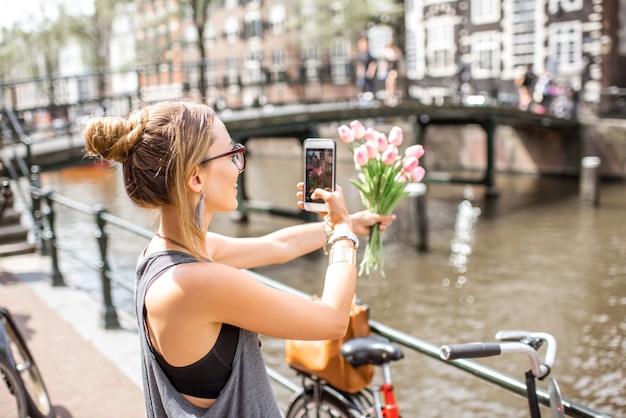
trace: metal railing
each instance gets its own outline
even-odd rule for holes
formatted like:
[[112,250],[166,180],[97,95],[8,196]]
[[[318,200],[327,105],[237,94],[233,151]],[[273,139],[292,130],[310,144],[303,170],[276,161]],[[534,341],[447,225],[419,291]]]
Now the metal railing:
[[[65,252],[92,269],[99,272],[103,306],[103,326],[108,329],[120,328],[112,295],[112,286],[115,285],[132,293],[135,289],[125,281],[118,278],[111,269],[108,259],[109,236],[106,229],[111,225],[141,237],[150,238],[153,234],[152,232],[108,213],[102,205],[89,206],[54,193],[51,189],[43,189],[31,186],[31,196],[41,202],[32,207],[44,207],[39,210],[39,221],[34,224],[41,230],[38,234],[46,251],[50,256],[52,265],[51,280],[53,286],[61,286],[65,285],[59,264],[58,252]],[[526,382],[471,360],[464,360],[445,361],[440,358],[439,347],[371,319],[370,325],[373,332],[414,351],[440,361],[444,364],[465,371],[508,391],[526,397]],[[98,260],[91,260],[65,246],[58,241],[55,229],[55,205],[61,205],[71,210],[92,216],[94,221],[95,233],[99,255]],[[565,412],[568,416],[586,418],[608,416],[570,400],[564,399]],[[263,283],[278,289],[310,298],[312,296],[252,271],[248,272]],[[267,368],[270,378],[291,391],[296,391],[301,388],[273,369]],[[537,387],[537,395],[539,402],[546,406],[550,406],[550,394],[546,391]]]

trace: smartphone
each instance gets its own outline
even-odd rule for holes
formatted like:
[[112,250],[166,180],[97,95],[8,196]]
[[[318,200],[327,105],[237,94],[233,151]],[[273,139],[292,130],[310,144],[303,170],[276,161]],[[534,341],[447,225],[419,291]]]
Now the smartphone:
[[336,143],[333,139],[309,138],[304,141],[304,209],[308,211],[317,212],[326,212],[325,202],[321,199],[312,199],[311,195],[317,187],[330,191],[335,191],[336,175]]

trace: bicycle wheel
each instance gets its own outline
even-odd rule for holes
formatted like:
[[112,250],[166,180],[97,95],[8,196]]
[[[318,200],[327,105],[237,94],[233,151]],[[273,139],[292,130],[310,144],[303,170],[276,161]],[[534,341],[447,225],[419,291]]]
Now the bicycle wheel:
[[27,413],[26,394],[17,372],[4,358],[0,358],[0,418],[27,418]]
[[346,418],[363,417],[367,415],[350,406],[333,394],[322,388],[319,397],[319,402],[314,394],[314,390],[313,386],[308,386],[305,390],[296,396],[290,403],[286,416],[286,418],[305,418],[309,417],[322,418]]
[[29,416],[32,418],[50,418],[54,417],[54,411],[52,407],[48,393],[37,365],[32,356],[21,335],[5,309],[2,313],[2,321],[7,334],[9,338],[9,347],[18,372],[25,390]]

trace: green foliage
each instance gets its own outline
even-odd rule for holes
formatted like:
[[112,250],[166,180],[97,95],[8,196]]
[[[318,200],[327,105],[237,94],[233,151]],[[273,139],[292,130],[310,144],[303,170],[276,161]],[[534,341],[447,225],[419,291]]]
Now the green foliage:
[[387,0],[297,0],[295,6],[299,12],[289,23],[289,27],[298,29],[300,45],[314,44],[326,49],[335,40],[341,37],[356,40],[363,32],[373,25],[384,23],[393,26],[401,25],[403,17],[403,2]]
[[[21,23],[9,29],[3,29],[4,34],[0,43],[0,55],[2,62],[0,69],[0,77],[11,76],[17,67],[21,77],[45,77],[59,73],[59,52],[67,45],[69,41],[78,42],[82,48],[85,64],[92,69],[102,69],[108,66],[109,45],[112,29],[112,23],[118,12],[120,5],[125,5],[133,2],[133,0],[94,0],[94,13],[90,15],[73,13],[74,9],[62,3],[58,5],[55,14],[48,14],[43,8],[37,13],[33,13],[27,24]],[[48,94],[53,95],[52,86],[50,86]],[[48,12],[53,5],[48,4]]]

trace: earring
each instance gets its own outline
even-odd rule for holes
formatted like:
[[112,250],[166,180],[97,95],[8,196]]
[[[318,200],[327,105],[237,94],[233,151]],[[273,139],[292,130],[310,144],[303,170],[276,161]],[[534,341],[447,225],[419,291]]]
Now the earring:
[[200,197],[195,210],[195,221],[197,226],[199,230],[203,230],[204,205],[204,200],[205,196],[203,191],[200,192]]

